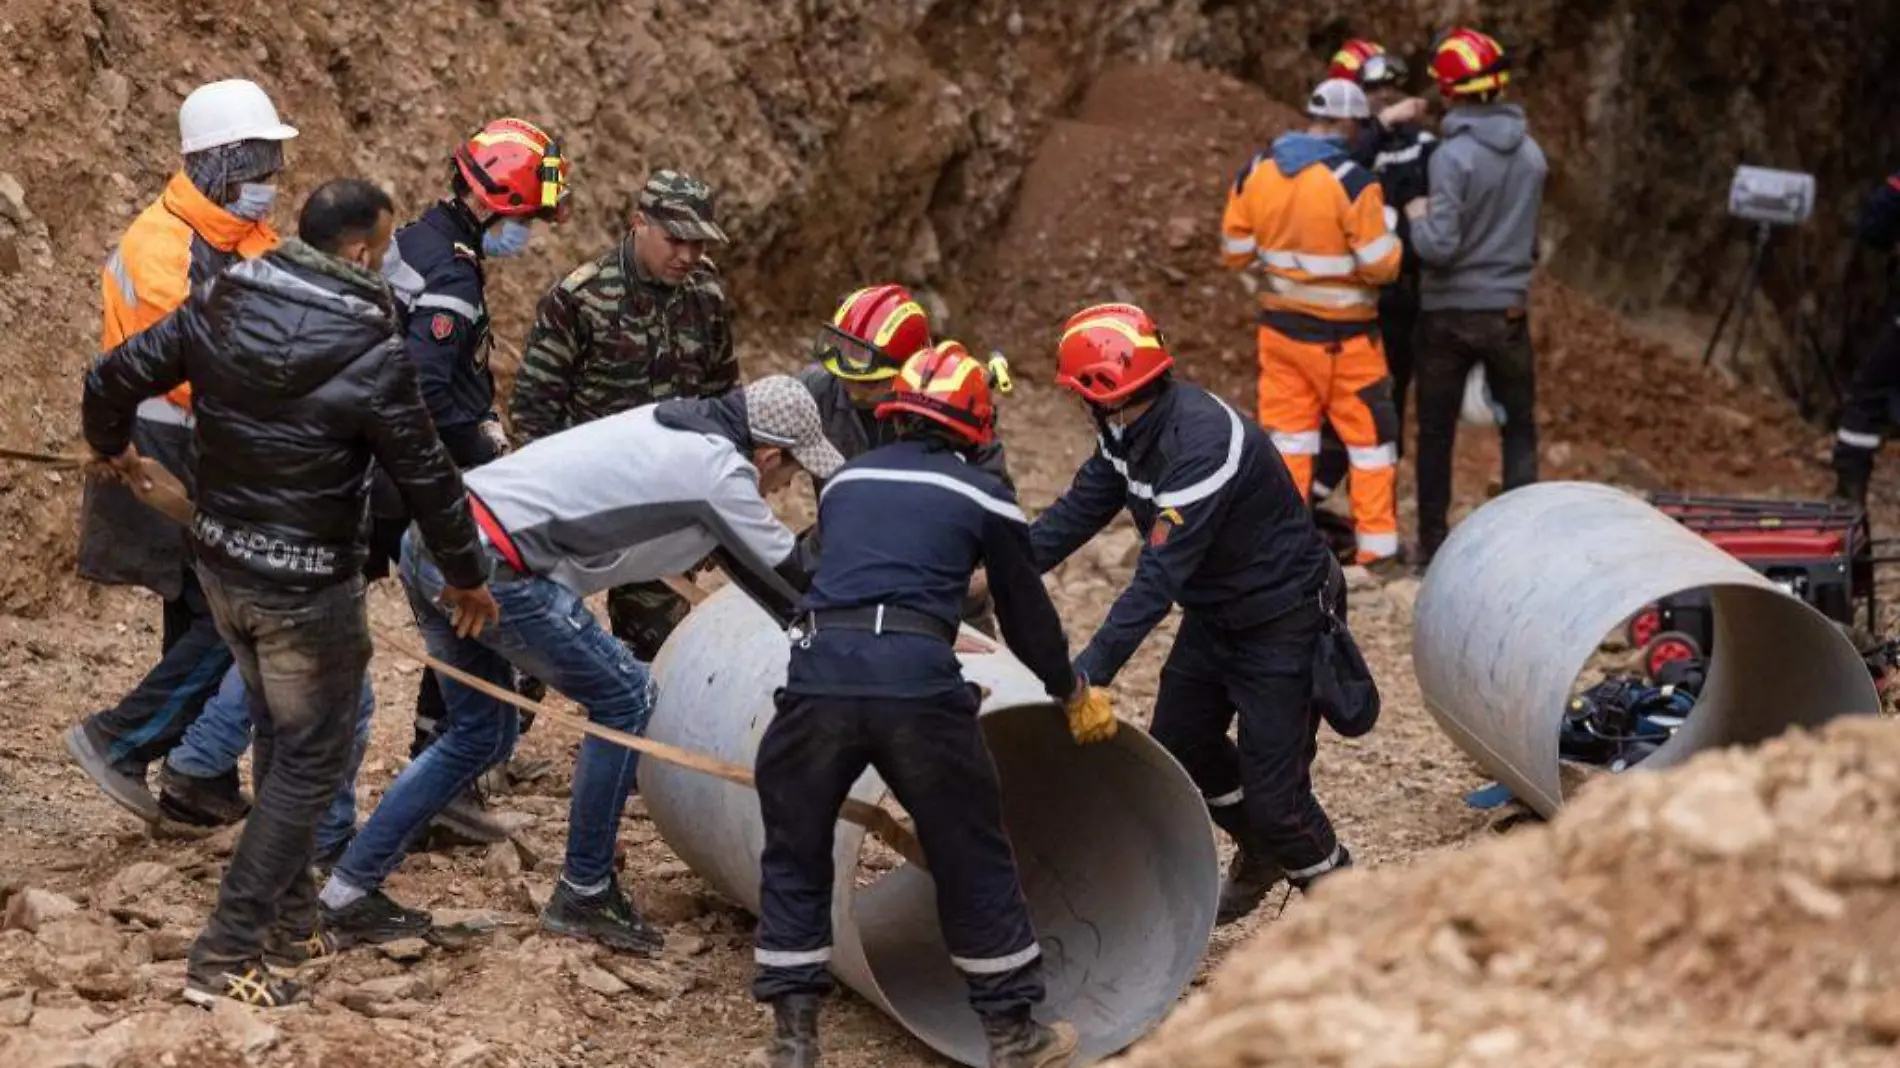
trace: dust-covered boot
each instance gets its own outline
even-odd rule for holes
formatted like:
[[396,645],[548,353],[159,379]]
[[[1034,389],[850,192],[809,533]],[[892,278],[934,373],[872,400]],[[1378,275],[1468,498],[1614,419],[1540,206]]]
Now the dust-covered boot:
[[988,1068],[1063,1068],[1072,1064],[1078,1045],[1078,1035],[1073,1025],[1063,1020],[1047,1026],[1035,1020],[1027,1008],[1014,1013],[987,1015],[982,1018],[989,1049]]
[[1283,869],[1263,847],[1243,843],[1229,865],[1221,887],[1217,912],[1217,925],[1226,925],[1239,920],[1253,912],[1271,891],[1285,876]]
[[753,1051],[747,1059],[748,1068],[817,1068],[819,1061],[817,1026],[821,998],[811,994],[789,994],[772,1001],[775,1020],[775,1033],[772,1042],[765,1048]]

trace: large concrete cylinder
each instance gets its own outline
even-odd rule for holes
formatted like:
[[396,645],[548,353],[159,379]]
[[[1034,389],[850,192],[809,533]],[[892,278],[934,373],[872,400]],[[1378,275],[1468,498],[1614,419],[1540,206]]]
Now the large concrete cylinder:
[[1427,710],[1462,749],[1536,811],[1548,817],[1562,805],[1558,736],[1574,685],[1605,637],[1642,607],[1662,597],[1700,588],[1711,589],[1715,640],[1706,683],[1683,728],[1637,768],[1658,769],[1677,764],[1703,748],[1760,742],[1794,726],[1816,726],[1843,714],[1877,714],[1881,704],[1866,666],[1847,637],[1825,616],[1637,497],[1596,483],[1554,482],[1519,488],[1488,503],[1459,525],[1432,561],[1416,604],[1413,641],[1415,669]]
[[[1004,814],[1041,946],[1049,997],[1046,1007],[1077,1025],[1085,1057],[1102,1058],[1125,1048],[1168,1013],[1193,977],[1212,933],[1220,880],[1215,842],[1199,792],[1179,765],[1143,731],[1125,726],[1110,742],[1079,748],[1068,735],[1065,717],[1026,668],[1001,648],[995,653],[962,656],[965,677],[990,689],[979,719],[999,774]],[[860,887],[861,827],[841,822],[836,826],[833,971],[842,981],[940,1053],[968,1065],[985,1064],[987,1044],[939,933],[930,875],[904,863]],[[727,586],[698,606],[668,640],[654,666],[661,694],[647,735],[749,767],[774,710],[772,695],[784,679],[789,651],[785,633],[742,592]],[[755,792],[648,759],[638,773],[649,812],[668,846],[715,889],[757,914],[763,831]],[[876,805],[888,788],[869,770],[853,788],[851,796]]]

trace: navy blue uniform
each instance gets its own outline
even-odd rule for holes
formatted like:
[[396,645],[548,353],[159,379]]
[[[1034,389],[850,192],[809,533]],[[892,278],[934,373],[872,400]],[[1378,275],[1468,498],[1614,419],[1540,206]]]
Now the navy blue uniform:
[[846,465],[823,489],[818,519],[826,533],[823,559],[797,611],[786,687],[777,695],[777,714],[762,738],[755,769],[765,831],[755,996],[762,1000],[829,991],[834,827],[840,807],[866,766],[874,766],[913,818],[937,887],[946,945],[969,984],[971,1005],[982,1015],[1020,1013],[1044,999],[1037,945],[1002,819],[995,771],[977,728],[977,689],[964,681],[953,648],[962,597],[977,566],[989,568],[1003,640],[1041,680],[1052,698],[1066,702],[1077,686],[1061,624],[1034,565],[1027,522],[1008,486],[939,442],[912,438],[871,450]]
[[[1834,452],[1834,466],[1839,477],[1838,495],[1864,500],[1867,483],[1871,477],[1875,457],[1887,432],[1900,418],[1900,309],[1892,309],[1872,350],[1857,368],[1850,394],[1843,409]],[[1900,172],[1880,184],[1863,208],[1857,235],[1860,242],[1882,252],[1892,252],[1900,241]]]
[[[1030,532],[1038,567],[1045,572],[1065,560],[1126,507],[1145,541],[1132,580],[1074,665],[1093,685],[1106,686],[1175,603],[1183,607],[1183,621],[1161,677],[1150,733],[1180,761],[1207,798],[1214,821],[1234,837],[1276,858],[1296,881],[1331,871],[1339,856],[1335,834],[1310,785],[1319,718],[1311,703],[1313,659],[1323,617],[1319,600],[1337,569],[1267,432],[1200,387],[1176,382],[1125,430],[1103,424],[1097,452],[1079,470],[1069,491],[1037,519]],[[1226,736],[1238,712],[1239,748]]]

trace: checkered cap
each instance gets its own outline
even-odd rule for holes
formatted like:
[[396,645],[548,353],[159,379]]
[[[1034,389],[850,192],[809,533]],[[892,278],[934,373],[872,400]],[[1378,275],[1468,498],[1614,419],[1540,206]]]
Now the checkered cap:
[[638,200],[638,210],[678,238],[723,243],[729,240],[717,223],[712,189],[706,183],[677,171],[668,169],[655,172],[647,181]]
[[845,460],[824,434],[821,416],[810,391],[796,379],[781,374],[750,382],[744,389],[748,427],[755,444],[786,448],[803,468],[815,479],[829,479],[844,465]]
[[1337,120],[1346,119],[1366,120],[1370,118],[1370,110],[1367,98],[1360,86],[1351,81],[1343,79],[1327,79],[1314,88],[1308,103],[1307,112],[1311,117]]

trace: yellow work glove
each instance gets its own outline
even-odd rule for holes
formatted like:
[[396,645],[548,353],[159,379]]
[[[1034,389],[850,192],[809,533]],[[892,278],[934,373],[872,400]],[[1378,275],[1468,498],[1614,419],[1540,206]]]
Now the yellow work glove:
[[1113,737],[1118,727],[1118,722],[1114,716],[1109,691],[1084,684],[1080,685],[1066,707],[1069,728],[1076,743],[1085,745],[1107,740]]

